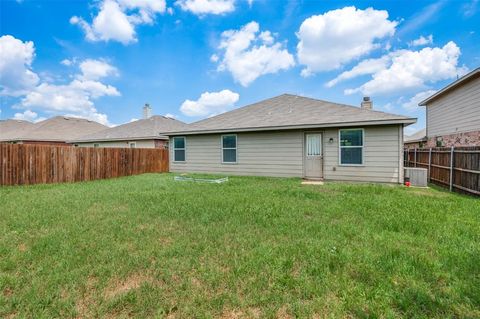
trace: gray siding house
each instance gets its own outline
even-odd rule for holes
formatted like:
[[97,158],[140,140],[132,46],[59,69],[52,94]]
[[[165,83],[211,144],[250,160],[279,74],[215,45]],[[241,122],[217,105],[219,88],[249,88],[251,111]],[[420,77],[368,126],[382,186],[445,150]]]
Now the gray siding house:
[[480,146],[480,68],[477,68],[434,94],[419,104],[426,107],[426,146],[431,147],[442,146],[446,147],[455,146]]
[[350,106],[293,95],[285,94],[209,118],[189,125],[188,129],[166,133],[170,138],[170,172],[193,172],[286,177],[300,177],[314,179],[399,183],[403,183],[403,126],[415,123],[416,119],[371,110],[371,102],[367,101],[360,107]]
[[70,143],[83,147],[127,148],[166,148],[168,145],[168,137],[160,134],[160,132],[172,130],[179,130],[188,128],[187,124],[172,118],[156,115],[145,119],[138,120],[114,127],[105,129],[96,133],[85,135],[75,139],[69,140]]

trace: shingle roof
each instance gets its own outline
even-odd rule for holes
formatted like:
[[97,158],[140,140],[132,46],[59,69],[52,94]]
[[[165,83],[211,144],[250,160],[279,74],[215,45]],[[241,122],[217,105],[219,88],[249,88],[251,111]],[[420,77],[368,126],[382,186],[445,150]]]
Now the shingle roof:
[[429,103],[441,96],[462,85],[469,81],[474,79],[480,77],[480,66],[472,71],[446,86],[418,104],[420,106],[426,106],[428,102]]
[[357,107],[288,94],[284,94],[243,107],[206,119],[190,124],[188,129],[182,131],[170,132],[165,135],[194,134],[202,134],[217,132],[240,131],[251,131],[275,129],[287,129],[315,127],[344,126],[362,124],[366,125],[403,123],[408,124],[414,123],[417,119]]
[[107,127],[97,122],[80,118],[61,116],[57,116],[31,125],[31,127],[24,130],[17,130],[6,136],[1,135],[0,140],[7,141],[47,141],[64,142],[71,139],[77,138],[83,135],[103,130]]
[[22,120],[9,119],[5,120],[0,120],[0,141],[6,141],[24,134],[34,126],[34,123],[28,121]]
[[417,142],[426,140],[426,129],[424,128],[411,135],[405,135],[404,138],[404,142],[407,143]]
[[160,135],[160,133],[174,130],[181,130],[189,128],[187,124],[172,118],[156,115],[158,116],[153,116],[147,119],[143,119],[106,129],[96,133],[82,136],[71,140],[71,142],[80,142],[101,141],[118,140],[153,139],[167,139],[165,135]]

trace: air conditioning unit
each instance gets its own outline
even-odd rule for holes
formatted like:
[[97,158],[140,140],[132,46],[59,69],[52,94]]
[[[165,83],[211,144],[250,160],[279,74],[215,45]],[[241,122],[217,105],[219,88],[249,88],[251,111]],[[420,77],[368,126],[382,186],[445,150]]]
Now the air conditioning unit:
[[410,181],[411,186],[422,187],[427,187],[428,177],[428,170],[424,168],[409,167],[405,167],[404,170],[404,177],[406,181]]

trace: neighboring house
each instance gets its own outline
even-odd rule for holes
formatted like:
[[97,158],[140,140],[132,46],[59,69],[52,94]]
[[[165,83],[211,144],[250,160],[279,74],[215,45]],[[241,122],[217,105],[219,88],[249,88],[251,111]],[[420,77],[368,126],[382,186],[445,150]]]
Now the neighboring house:
[[372,102],[365,97],[361,108],[292,95],[285,94],[191,124],[187,129],[164,134],[170,136],[170,171],[175,172],[192,172],[289,177],[301,177],[315,179],[399,183],[403,183],[403,126],[415,123],[417,119],[371,110]]
[[[58,116],[36,123],[17,125],[16,128],[8,131],[4,134],[2,126],[0,126],[0,142],[28,144],[71,145],[66,143],[66,141],[72,139],[88,134],[100,131],[106,129],[107,127],[94,121],[79,118],[62,116]],[[18,121],[16,120],[7,120],[10,121]]]
[[23,135],[34,126],[34,123],[27,121],[23,120],[11,119],[5,120],[0,120],[0,142],[7,141],[17,137]]
[[420,148],[424,147],[426,143],[427,140],[426,135],[426,129],[422,129],[417,132],[411,135],[405,135],[404,138],[404,147],[409,149]]
[[480,68],[477,68],[434,94],[419,104],[426,107],[426,147],[433,147],[440,146],[444,147],[457,146],[480,146]]
[[83,136],[69,141],[81,147],[96,147],[135,148],[166,148],[168,145],[168,137],[159,133],[162,132],[187,129],[189,125],[172,118],[161,116],[152,116],[146,119],[137,120],[129,123],[106,129],[96,133]]

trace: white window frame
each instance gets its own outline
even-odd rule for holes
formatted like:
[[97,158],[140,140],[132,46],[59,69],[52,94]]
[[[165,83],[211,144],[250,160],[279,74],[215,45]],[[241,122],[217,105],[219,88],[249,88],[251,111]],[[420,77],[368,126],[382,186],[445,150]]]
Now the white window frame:
[[95,148],[99,148],[100,147],[100,143],[93,143],[93,147]]
[[[365,158],[364,154],[365,144],[365,132],[364,128],[350,128],[346,129],[339,129],[338,132],[338,162],[339,166],[355,166],[359,167],[360,166],[364,166]],[[361,147],[362,151],[362,163],[360,164],[343,164],[342,162],[341,153],[341,149],[344,148],[358,148]],[[357,131],[359,130],[363,131],[362,132],[362,146],[342,146],[341,143],[341,132],[344,131]]]
[[[173,153],[173,162],[176,163],[185,163],[187,160],[187,155],[186,151],[187,147],[187,143],[186,136],[174,136],[172,139],[173,148],[172,146]],[[184,160],[182,161],[177,161],[175,158],[175,151],[177,150],[183,150],[184,152]],[[183,138],[184,140],[184,148],[176,148],[175,145],[175,138]]]
[[[136,142],[128,142],[129,148],[137,148],[136,147]],[[133,144],[133,147],[132,146]]]
[[[220,139],[221,147],[221,154],[222,164],[237,164],[238,162],[238,138],[237,134],[223,134]],[[224,148],[223,145],[223,138],[226,136],[235,136],[235,138],[236,144],[235,142],[236,147],[234,148]],[[232,150],[234,149],[235,151],[235,162],[225,162],[224,159],[224,150]]]
[[[323,157],[323,133],[321,132],[305,132],[305,156],[308,157]],[[309,155],[308,152],[308,136],[310,135],[320,135],[320,141],[319,139],[320,145],[320,149],[319,147],[320,154],[318,155]]]

